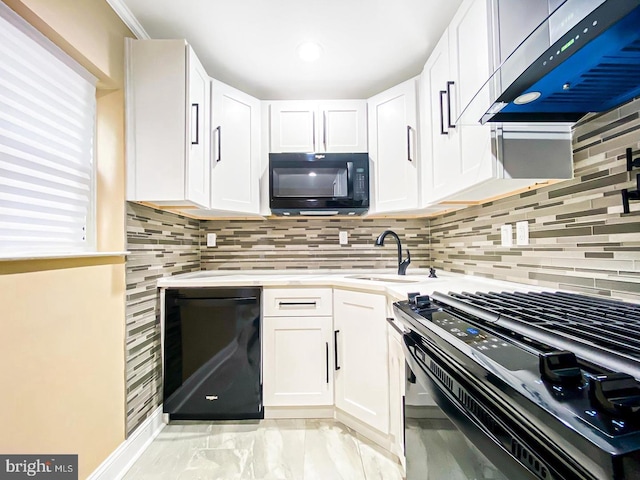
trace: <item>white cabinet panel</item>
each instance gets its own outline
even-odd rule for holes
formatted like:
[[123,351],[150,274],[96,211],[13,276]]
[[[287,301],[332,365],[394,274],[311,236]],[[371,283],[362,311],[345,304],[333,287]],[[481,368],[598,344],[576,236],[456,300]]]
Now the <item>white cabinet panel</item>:
[[332,288],[265,288],[263,292],[263,308],[265,316],[331,316],[333,308],[332,301]]
[[272,102],[270,115],[271,143],[270,149],[271,153],[296,152],[334,152],[367,153],[366,101],[362,100],[337,100],[335,101],[280,101]]
[[332,317],[266,317],[263,322],[264,347],[263,366],[264,377],[263,388],[265,406],[320,406],[333,404],[332,352],[333,348],[331,335]]
[[210,150],[209,133],[210,111],[209,102],[210,96],[209,77],[192,49],[188,47],[189,106],[190,110],[189,129],[189,153],[187,157],[187,191],[191,199],[197,204],[206,206],[209,202],[210,186],[209,164],[208,157]]
[[260,141],[260,101],[217,80],[211,80],[212,102],[212,141],[211,208],[221,210],[255,214],[259,213]]
[[377,95],[368,100],[369,132],[369,152],[374,168],[374,209],[376,213],[410,210],[417,208],[418,184],[416,81],[412,79]]
[[385,434],[389,433],[389,401],[388,362],[385,297],[380,295],[342,290],[334,290],[334,324],[337,355],[335,369],[335,403],[336,407]]

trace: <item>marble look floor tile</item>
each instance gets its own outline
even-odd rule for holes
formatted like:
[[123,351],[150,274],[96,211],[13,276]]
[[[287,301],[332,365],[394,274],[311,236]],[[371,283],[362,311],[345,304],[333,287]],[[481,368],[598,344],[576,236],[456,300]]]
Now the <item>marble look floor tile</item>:
[[201,479],[214,480],[238,480],[253,479],[250,466],[250,461],[252,454],[250,450],[237,448],[233,449],[201,449],[196,451],[190,460],[186,469],[181,472],[177,478],[179,480],[196,480]]
[[365,480],[365,477],[357,442],[352,432],[344,426],[331,420],[308,420],[306,434],[304,458],[304,480]]
[[253,450],[252,465],[254,478],[264,480],[299,480],[303,478],[304,472],[304,461],[306,425],[304,420],[264,420],[257,431]]
[[144,474],[160,479],[163,474],[167,478],[175,478],[186,466],[194,453],[199,449],[207,447],[207,435],[202,426],[194,426],[182,425],[167,425],[154,440],[123,478],[123,480],[138,480]]
[[388,452],[378,445],[372,442],[359,434],[355,434],[357,440],[366,480],[402,480],[403,476],[403,469],[392,454]]

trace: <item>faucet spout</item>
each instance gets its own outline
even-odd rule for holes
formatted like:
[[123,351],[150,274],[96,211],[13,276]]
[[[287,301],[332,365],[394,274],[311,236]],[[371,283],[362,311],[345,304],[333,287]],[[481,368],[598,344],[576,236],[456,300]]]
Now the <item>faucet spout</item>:
[[402,257],[402,247],[400,239],[396,233],[390,230],[386,230],[381,234],[378,237],[375,242],[375,246],[383,246],[385,237],[390,236],[395,239],[397,244],[398,256],[398,275],[405,275],[407,267],[410,263],[410,253],[407,248],[407,258],[403,260]]

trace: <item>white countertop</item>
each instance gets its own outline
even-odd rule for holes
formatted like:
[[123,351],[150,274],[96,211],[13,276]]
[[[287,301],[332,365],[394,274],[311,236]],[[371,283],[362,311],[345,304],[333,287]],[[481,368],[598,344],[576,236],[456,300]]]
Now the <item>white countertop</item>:
[[[484,291],[541,291],[549,289],[519,283],[502,281],[441,271],[436,272],[437,278],[429,278],[429,269],[413,269],[405,276],[394,275],[389,269],[381,270],[281,270],[199,271],[159,279],[157,283],[158,287],[208,287],[229,286],[302,287],[323,286],[349,289],[374,293],[383,293],[395,300],[405,299],[408,292],[418,292],[428,294],[438,291],[445,293],[466,291],[471,292]],[[367,277],[372,279],[358,278]]]

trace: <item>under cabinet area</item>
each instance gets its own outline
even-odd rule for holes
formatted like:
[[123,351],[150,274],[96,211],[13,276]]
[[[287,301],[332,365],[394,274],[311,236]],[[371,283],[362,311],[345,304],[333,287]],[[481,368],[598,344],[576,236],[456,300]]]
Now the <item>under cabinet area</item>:
[[300,289],[264,289],[263,347],[263,376],[264,406],[271,407],[333,406],[333,369],[334,347],[332,332],[333,319],[332,314],[332,289],[298,288]]
[[360,421],[386,435],[389,431],[389,398],[386,312],[386,299],[384,295],[334,289],[334,330],[336,339],[335,378],[335,406]]
[[313,152],[326,153],[367,153],[367,125],[366,100],[323,100],[321,101],[276,101],[270,103],[270,153],[300,152],[309,153]]
[[127,146],[127,200],[151,202],[163,206],[192,206],[208,208],[210,200],[209,124],[210,118],[209,77],[190,46],[183,40],[140,40],[126,39],[126,104]]

